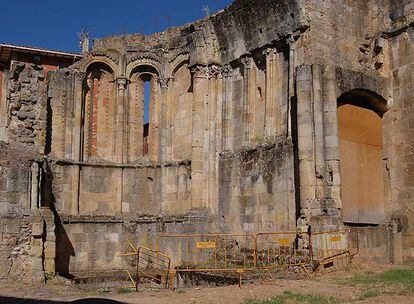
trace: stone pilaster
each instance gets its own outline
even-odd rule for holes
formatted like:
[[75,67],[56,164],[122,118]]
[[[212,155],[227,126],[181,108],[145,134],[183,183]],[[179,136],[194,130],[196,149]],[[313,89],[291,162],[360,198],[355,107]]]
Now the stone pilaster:
[[252,71],[253,59],[249,56],[241,57],[241,61],[243,66],[243,116],[242,114],[243,120],[243,144],[248,144],[251,139],[252,133],[252,116],[251,112],[252,104],[252,87],[251,89],[252,81]]
[[324,225],[337,223],[336,219],[340,217],[339,210],[341,206],[340,193],[339,152],[337,110],[337,96],[335,70],[329,67],[322,67],[318,65],[301,66],[296,69],[297,109],[298,149],[300,181],[300,197],[301,215],[297,225],[302,229],[311,224],[310,220],[314,217],[320,226],[320,216],[328,215],[331,220],[327,222],[323,221]]
[[[170,78],[165,77],[161,77],[158,79],[161,90],[161,138],[162,136],[160,146],[161,150],[161,161],[164,162],[170,159],[168,154],[170,146],[169,145],[171,137],[169,125],[170,118],[169,117],[168,108],[169,86]],[[161,169],[162,173],[161,174],[162,191],[161,198],[161,209],[164,210],[164,206],[168,205],[167,204],[168,182],[168,169],[166,166],[162,166]]]
[[116,100],[117,107],[117,111],[116,115],[117,119],[115,131],[114,157],[114,161],[120,163],[124,163],[128,162],[128,153],[127,155],[128,147],[128,123],[127,115],[128,115],[126,99],[126,92],[128,85],[128,80],[125,78],[116,78],[117,90],[117,102]]
[[322,98],[321,75],[321,65],[312,65],[312,89],[313,109],[314,131],[315,136],[314,143],[315,163],[316,185],[316,198],[322,201],[325,197],[325,154],[324,147],[325,143],[324,132],[324,122],[323,118],[324,112],[324,106]]
[[169,120],[168,107],[168,95],[170,78],[166,77],[160,77],[158,80],[160,86],[161,92],[161,141],[160,145],[161,151],[161,160],[164,161],[168,159],[168,140],[169,136],[168,127]]
[[[85,117],[86,103],[83,96],[85,88],[86,73],[77,71],[75,72],[74,85],[74,124],[72,132],[73,133],[72,148],[72,159],[78,161],[83,161],[83,155],[85,130],[86,126],[83,126],[83,122]],[[53,145],[52,148],[53,151]]]
[[[296,52],[295,39],[291,36],[287,39],[287,43],[289,46],[289,50],[288,73],[288,92],[287,96],[288,98],[288,102],[287,113],[291,112],[292,106],[292,99],[294,99],[295,93],[295,66],[296,68],[295,62]],[[292,120],[290,115],[288,115],[287,128],[287,129],[286,133],[288,138],[292,138]]]
[[324,66],[322,73],[322,94],[324,109],[323,113],[324,139],[325,174],[326,186],[326,208],[339,215],[337,210],[341,208],[340,189],[339,149],[338,121],[337,112],[337,86],[335,68]]
[[305,221],[298,223],[301,229],[305,229],[312,214],[312,209],[314,206],[316,197],[315,194],[316,190],[315,186],[316,180],[315,174],[314,151],[314,129],[313,122],[312,99],[312,75],[310,66],[299,66],[296,71],[297,101],[297,119],[298,141],[299,172],[300,176],[300,196],[301,218]]
[[204,133],[207,126],[206,117],[206,99],[208,92],[208,67],[200,65],[196,65],[192,67],[191,71],[193,75],[193,89],[194,95],[193,99],[192,120],[192,148],[191,170],[192,168],[191,183],[192,207],[195,208],[205,207],[205,203],[203,199],[203,193],[205,188],[204,167],[204,152],[205,142]]
[[207,205],[214,213],[218,213],[218,154],[220,142],[219,143],[220,129],[218,126],[219,118],[219,105],[221,102],[220,90],[221,84],[221,67],[217,65],[212,65],[208,67],[209,78],[208,105],[206,109],[208,122],[206,138],[207,139],[206,143],[207,145],[204,150],[206,155],[205,160],[206,167],[204,171],[207,180],[206,198]]
[[230,104],[231,100],[231,79],[233,70],[231,66],[228,64],[223,67],[221,72],[222,84],[222,116],[221,114],[222,120],[222,150],[226,150],[230,148],[231,144],[230,136],[231,134],[231,108]]

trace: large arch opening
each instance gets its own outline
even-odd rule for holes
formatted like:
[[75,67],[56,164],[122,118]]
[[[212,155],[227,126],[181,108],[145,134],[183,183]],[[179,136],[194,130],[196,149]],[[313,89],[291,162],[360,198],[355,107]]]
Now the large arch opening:
[[81,161],[88,161],[96,159],[101,159],[113,161],[114,155],[114,143],[116,116],[116,104],[115,99],[116,91],[112,69],[105,63],[96,62],[87,67],[86,73],[87,75],[85,80],[82,107],[81,132],[81,141],[80,153]]
[[129,126],[130,124],[129,139],[130,161],[134,161],[141,157],[147,157],[152,160],[156,160],[158,151],[157,138],[157,85],[158,75],[157,71],[154,67],[146,65],[141,65],[132,70],[130,88],[130,99],[131,99],[129,115]]
[[338,127],[340,158],[341,186],[342,213],[344,222],[355,224],[378,224],[382,222],[385,214],[384,201],[384,186],[382,142],[382,117],[386,110],[386,102],[382,97],[372,92],[364,90],[352,90],[342,95],[338,100]]

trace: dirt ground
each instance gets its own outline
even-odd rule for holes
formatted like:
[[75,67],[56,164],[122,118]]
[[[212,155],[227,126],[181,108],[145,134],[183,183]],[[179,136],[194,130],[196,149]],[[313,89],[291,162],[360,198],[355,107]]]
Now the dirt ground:
[[[377,303],[414,303],[414,282],[411,278],[407,281],[409,285],[391,286],[391,283],[376,281],[369,282],[364,276],[361,285],[354,278],[367,275],[377,275],[394,268],[381,266],[376,268],[372,267],[361,270],[345,271],[336,271],[315,276],[309,279],[294,280],[278,279],[266,284],[245,284],[240,288],[236,286],[186,288],[173,290],[145,290],[138,292],[134,292],[118,288],[104,290],[98,286],[64,284],[26,285],[14,282],[0,282],[0,303],[109,303],[129,303],[158,304],[165,303],[172,304],[191,303],[204,304],[245,303],[248,299],[255,300],[248,303],[258,303],[282,295],[296,294],[307,295],[299,299],[291,299],[284,302],[269,301],[264,304],[279,303]],[[305,297],[321,296],[317,298],[309,298]]]

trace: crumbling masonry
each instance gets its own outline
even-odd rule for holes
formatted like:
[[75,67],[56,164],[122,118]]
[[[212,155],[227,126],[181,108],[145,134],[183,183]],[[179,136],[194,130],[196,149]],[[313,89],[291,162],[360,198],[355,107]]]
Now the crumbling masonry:
[[[124,261],[116,255],[122,251],[122,242],[127,238],[138,244],[151,246],[157,233],[197,233],[220,232],[247,233],[263,231],[318,230],[352,225],[358,227],[360,258],[377,262],[414,263],[414,2],[410,0],[237,0],[226,9],[202,20],[148,36],[139,34],[109,37],[95,41],[92,50],[72,66],[47,73],[39,66],[16,62],[3,74],[0,98],[0,277],[13,275],[27,279],[41,280],[55,273],[78,276],[122,269]],[[148,123],[144,114],[146,95],[150,96]]]

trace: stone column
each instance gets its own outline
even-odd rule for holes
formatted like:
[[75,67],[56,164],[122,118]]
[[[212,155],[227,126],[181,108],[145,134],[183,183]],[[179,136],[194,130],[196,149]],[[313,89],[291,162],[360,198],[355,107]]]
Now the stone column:
[[78,161],[83,161],[83,143],[85,134],[85,126],[81,126],[84,122],[86,106],[82,103],[86,102],[83,97],[85,85],[86,73],[82,72],[75,72],[74,83],[74,93],[73,97],[74,119],[73,129],[71,130],[73,135],[72,146],[72,152],[71,159]]
[[[169,82],[170,78],[164,77],[160,77],[158,80],[160,85],[161,91],[161,147],[161,161],[164,162],[170,160],[169,153],[170,132],[169,123],[170,122],[169,117],[170,115],[168,109],[168,100]],[[168,168],[164,164],[161,168],[161,181],[162,185],[161,204],[161,210],[164,210],[164,206],[166,206],[167,202],[168,173]]]
[[161,151],[161,160],[164,161],[168,159],[168,142],[169,134],[168,129],[169,131],[169,123],[168,98],[169,84],[170,78],[166,77],[160,77],[158,80],[160,85],[161,91],[161,111],[160,115],[161,123],[161,141],[160,145]]
[[160,162],[161,158],[160,136],[162,134],[160,128],[161,105],[160,104],[160,88],[158,78],[159,77],[153,76],[151,80],[151,88],[149,110],[149,147],[148,156],[151,161],[156,162]]
[[[81,162],[84,160],[84,141],[87,126],[84,125],[85,121],[87,107],[84,98],[85,83],[87,74],[83,72],[76,72],[74,80],[74,123],[72,131],[73,135],[72,146],[72,159]],[[70,167],[71,190],[70,188],[71,195],[70,208],[71,215],[79,214],[79,203],[80,183],[80,173],[81,167],[78,165],[74,165]]]
[[325,169],[326,191],[326,207],[329,212],[334,213],[339,216],[339,208],[341,208],[340,189],[339,149],[338,121],[337,114],[337,90],[336,75],[334,67],[329,67],[325,66],[322,71],[322,95],[324,108],[323,117],[324,140]]
[[316,64],[312,66],[312,80],[313,104],[314,124],[315,144],[314,142],[315,163],[316,185],[317,186],[316,193],[316,198],[322,201],[325,197],[325,188],[324,184],[325,170],[325,153],[324,149],[325,143],[323,122],[324,108],[322,99],[321,76],[321,66]]
[[221,72],[222,82],[222,116],[221,114],[222,120],[222,139],[221,150],[228,150],[231,146],[230,136],[231,134],[231,116],[230,114],[231,110],[230,106],[231,88],[231,82],[232,70],[231,66],[227,64],[223,67]]
[[276,121],[276,106],[275,102],[276,102],[274,94],[275,86],[275,74],[274,76],[275,71],[274,64],[275,54],[276,50],[273,48],[268,48],[263,52],[266,57],[266,77],[265,100],[265,136],[271,136],[275,135]]
[[211,65],[208,70],[209,76],[208,106],[206,108],[206,114],[208,119],[207,142],[207,146],[204,150],[206,155],[205,159],[205,163],[207,166],[204,171],[207,180],[206,198],[207,205],[213,213],[217,213],[218,209],[218,194],[217,190],[218,170],[217,166],[218,160],[218,143],[219,129],[217,124],[218,120],[219,88],[221,80],[221,67],[217,65]]
[[[287,113],[291,112],[292,106],[292,99],[294,98],[295,94],[295,55],[296,53],[295,40],[294,38],[290,36],[286,41],[289,46],[289,51],[288,74],[288,92],[287,96],[288,98],[288,102]],[[286,133],[288,138],[292,138],[292,119],[290,114],[288,114],[287,128]]]
[[127,122],[128,122],[127,116],[128,114],[126,100],[125,96],[128,83],[128,80],[125,78],[116,78],[117,90],[117,98],[116,102],[117,106],[117,113],[116,115],[117,119],[115,131],[114,159],[115,162],[120,163],[124,163],[128,162],[128,134],[127,130],[128,126]]
[[[298,66],[296,73],[297,99],[297,118],[298,140],[299,173],[300,175],[300,197],[301,217],[308,221],[311,215],[311,210],[315,201],[315,174],[314,151],[314,132],[312,106],[312,75],[310,66]],[[307,222],[303,225],[306,226]]]
[[208,96],[208,67],[201,65],[194,65],[191,69],[193,76],[193,90],[194,94],[193,98],[192,117],[192,140],[191,167],[192,171],[191,180],[192,207],[195,208],[205,207],[205,203],[203,200],[203,191],[205,186],[204,171],[204,137],[206,125],[206,113],[205,109],[206,99]]
[[243,124],[242,122],[243,128],[243,144],[248,144],[251,139],[252,132],[251,127],[252,119],[251,110],[252,88],[251,90],[252,70],[252,63],[253,59],[249,56],[241,57],[241,61],[243,66],[243,113],[242,118]]

